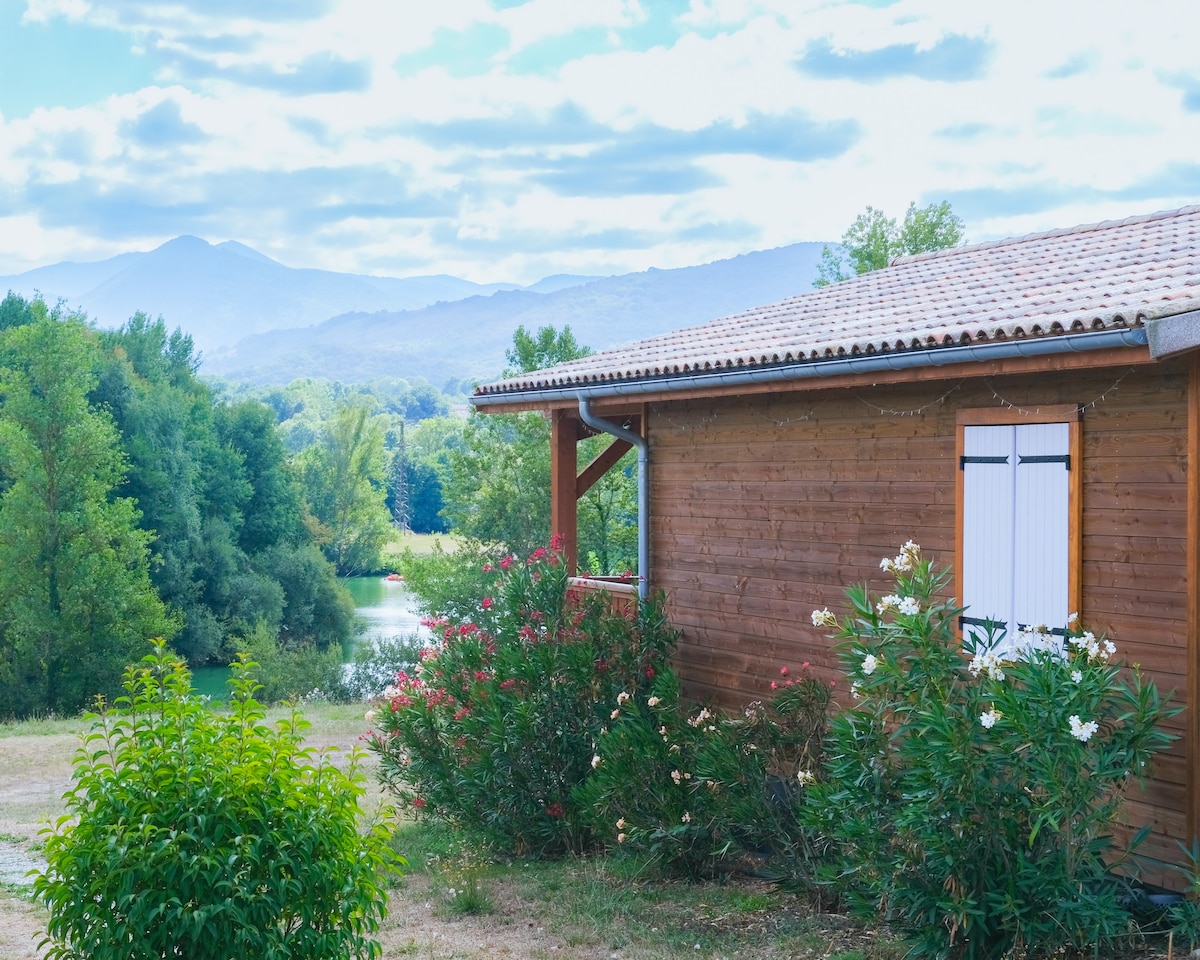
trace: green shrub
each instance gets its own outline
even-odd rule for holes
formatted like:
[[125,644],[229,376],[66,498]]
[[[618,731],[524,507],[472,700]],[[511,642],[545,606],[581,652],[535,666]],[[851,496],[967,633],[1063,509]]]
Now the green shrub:
[[258,686],[256,693],[261,701],[267,703],[295,702],[319,700],[334,702],[345,702],[352,698],[346,686],[341,646],[336,644],[322,651],[309,644],[293,647],[280,647],[275,634],[261,622],[243,637],[238,639],[239,651],[255,662],[254,678]]
[[358,801],[364,790],[355,755],[344,773],[326,752],[314,752],[301,744],[306,723],[296,710],[272,727],[265,723],[244,658],[235,668],[231,714],[213,714],[192,692],[186,666],[157,642],[153,653],[125,671],[125,695],[95,716],[75,762],[74,785],[65,796],[68,813],[46,832],[46,871],[35,878],[34,890],[49,909],[45,956],[51,960],[143,960],[181,956],[193,960],[335,960],[381,956],[373,936],[385,911],[385,871],[390,855],[381,825],[362,836],[358,828]]
[[768,703],[754,702],[739,715],[688,704],[681,700],[677,678],[670,669],[660,671],[648,699],[620,693],[599,742],[599,762],[592,776],[576,790],[576,801],[590,813],[594,831],[607,841],[646,854],[666,872],[696,879],[721,868],[724,856],[747,849],[773,855],[774,868],[790,877],[805,877],[814,855],[814,840],[797,824],[794,813],[797,797],[819,769],[831,687],[813,676],[806,663],[796,675],[771,685],[776,691]]
[[[1135,669],[1126,674],[1112,657],[1113,643],[1073,629],[1058,637],[1046,632],[1020,634],[1013,654],[1003,658],[980,650],[972,661],[961,652],[955,624],[962,608],[941,600],[950,574],[936,574],[911,541],[896,559],[883,564],[896,574],[896,593],[876,599],[862,585],[847,590],[853,613],[839,624],[840,656],[858,702],[834,718],[828,742],[827,780],[810,791],[807,817],[840,848],[839,883],[853,906],[872,916],[880,912],[907,932],[914,956],[988,958],[1012,955],[1047,955],[1069,948],[1102,948],[1128,932],[1131,917],[1121,907],[1105,858],[1110,853],[1109,832],[1128,784],[1143,779],[1151,756],[1171,739],[1157,725],[1174,711],[1164,708],[1154,685]],[[813,623],[837,626],[829,611],[818,611]]]
[[405,550],[398,564],[406,586],[416,598],[419,611],[431,617],[445,618],[456,624],[471,622],[479,613],[481,601],[493,593],[495,577],[490,561],[494,558],[482,545],[474,541],[460,542],[455,549],[446,551],[439,540],[435,540],[433,548],[428,554],[416,554],[410,549]]
[[403,673],[379,704],[377,729],[367,740],[380,757],[380,777],[405,804],[478,833],[495,849],[551,855],[588,846],[592,839],[583,814],[572,797],[574,788],[590,774],[600,729],[609,722],[610,705],[623,690],[644,697],[675,641],[656,600],[639,604],[636,613],[615,612],[604,595],[576,596],[569,590],[565,566],[554,553],[539,549],[525,562],[508,557],[486,570],[491,592],[481,600],[471,620],[439,619],[440,643],[425,656],[414,678]]

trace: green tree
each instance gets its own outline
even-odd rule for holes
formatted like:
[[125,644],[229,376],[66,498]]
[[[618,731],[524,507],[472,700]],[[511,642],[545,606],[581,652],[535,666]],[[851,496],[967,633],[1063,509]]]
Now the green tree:
[[96,339],[81,316],[47,313],[33,302],[36,319],[7,329],[0,336],[0,469],[7,481],[0,502],[0,714],[26,714],[40,709],[74,713],[95,694],[116,691],[123,669],[150,636],[170,636],[178,628],[153,590],[149,577],[148,534],[137,529],[138,512],[131,498],[113,496],[127,466],[111,416],[89,404],[88,393],[95,384]]
[[561,332],[550,326],[540,327],[535,334],[531,334],[521,324],[514,333],[513,346],[506,351],[506,359],[510,366],[502,375],[506,378],[531,372],[590,355],[591,351],[589,347],[578,344],[569,326],[565,326]]
[[825,245],[818,267],[818,277],[812,285],[819,288],[846,278],[846,259],[855,276],[888,266],[896,257],[950,248],[962,243],[964,223],[953,211],[948,201],[921,208],[911,202],[901,224],[874,207],[868,206],[865,212],[859,215],[843,235],[839,251]]
[[384,443],[387,426],[386,418],[372,415],[369,405],[360,401],[343,404],[324,428],[320,441],[302,452],[297,459],[304,485],[314,516],[321,526],[325,552],[343,576],[378,570],[380,553],[390,534],[391,526],[386,504],[386,470]]
[[550,434],[548,422],[539,412],[489,415],[473,414],[465,430],[463,448],[449,452],[447,470],[442,477],[443,514],[456,534],[482,543],[495,544],[523,556],[548,543],[550,535]]
[[[312,563],[313,537],[304,522],[307,513],[301,490],[279,437],[273,409],[257,401],[222,402],[197,378],[191,339],[178,330],[169,334],[162,319],[152,321],[140,312],[119,330],[99,335],[104,348],[92,397],[111,411],[120,429],[131,469],[120,492],[137,499],[144,529],[153,534],[151,577],[163,601],[183,615],[183,627],[173,645],[193,663],[230,660],[238,638],[256,629],[285,634],[284,645],[341,643],[352,634],[352,618],[332,567],[318,555]],[[280,555],[295,551],[305,559],[286,575]]]
[[46,316],[47,310],[44,301],[37,299],[28,302],[10,290],[0,304],[0,331],[32,322],[36,319]]
[[[498,545],[523,556],[550,541],[550,428],[546,417],[539,413],[512,414],[473,414],[461,429],[461,439],[434,460],[441,479],[442,513],[455,533],[481,543]],[[580,556],[593,573],[621,572],[636,565],[636,484],[632,455],[608,473],[579,502]],[[577,343],[568,325],[560,332],[549,326],[540,328],[534,336],[520,326],[506,355],[510,366],[505,376],[513,376],[587,356],[591,349]],[[578,444],[578,459],[586,464],[612,440],[602,435]],[[435,429],[429,420],[422,428]]]

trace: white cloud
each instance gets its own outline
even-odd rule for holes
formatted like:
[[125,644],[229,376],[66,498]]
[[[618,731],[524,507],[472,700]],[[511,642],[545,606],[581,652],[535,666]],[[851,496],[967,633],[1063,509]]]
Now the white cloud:
[[31,23],[45,23],[58,17],[64,17],[70,20],[83,20],[91,9],[86,0],[27,0],[27,5],[22,17],[22,22]]

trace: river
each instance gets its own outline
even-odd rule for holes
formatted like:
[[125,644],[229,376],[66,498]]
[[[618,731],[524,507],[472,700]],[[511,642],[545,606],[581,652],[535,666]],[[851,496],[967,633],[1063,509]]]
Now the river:
[[[352,577],[341,580],[355,601],[355,611],[364,629],[350,643],[343,646],[343,661],[352,662],[357,644],[371,642],[377,638],[428,632],[421,625],[414,598],[402,581],[389,580],[382,577]],[[206,694],[215,699],[224,699],[227,690],[226,683],[230,675],[229,667],[207,666],[193,669],[193,685],[198,693]]]

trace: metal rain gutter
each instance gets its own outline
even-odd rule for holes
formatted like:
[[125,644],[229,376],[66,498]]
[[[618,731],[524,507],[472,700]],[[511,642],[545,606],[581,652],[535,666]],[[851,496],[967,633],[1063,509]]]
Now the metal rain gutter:
[[587,396],[579,396],[579,414],[581,419],[592,428],[626,441],[638,450],[637,492],[638,508],[638,599],[644,601],[648,593],[649,575],[649,468],[648,445],[643,437],[624,427],[601,418],[592,413]]
[[565,399],[579,399],[581,406],[586,399],[632,396],[699,388],[810,380],[845,374],[863,374],[941,366],[967,362],[985,362],[1001,359],[1042,356],[1146,345],[1148,341],[1146,328],[1139,327],[1102,331],[908,351],[749,367],[706,373],[684,373],[622,381],[610,381],[478,395],[470,399],[477,408],[520,402],[559,401]]

